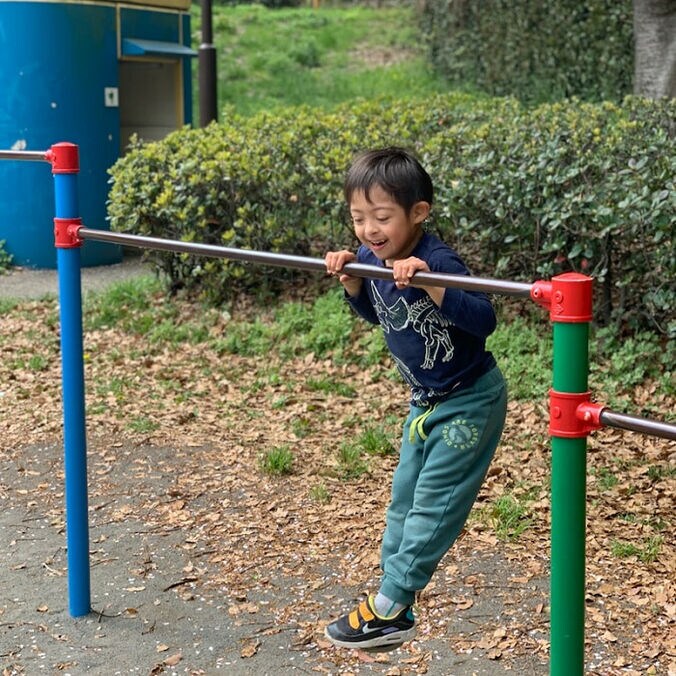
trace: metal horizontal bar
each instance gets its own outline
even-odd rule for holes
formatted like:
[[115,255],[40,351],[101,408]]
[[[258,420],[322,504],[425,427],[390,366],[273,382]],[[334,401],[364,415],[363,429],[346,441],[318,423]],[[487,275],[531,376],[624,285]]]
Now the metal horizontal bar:
[[676,440],[676,425],[658,421],[623,414],[609,410],[603,409],[599,416],[599,421],[606,426],[642,433],[672,440]]
[[[187,242],[98,230],[81,227],[77,232],[80,239],[114,243],[146,249],[154,249],[251,262],[278,267],[289,267],[326,273],[324,259],[287,254],[223,247],[215,245]],[[413,286],[427,285],[448,288],[456,288],[523,297],[530,297],[531,284],[500,280],[427,272],[418,272],[411,281]],[[344,272],[357,277],[393,280],[391,269],[350,262],[344,268]]]
[[7,150],[0,150],[0,160],[5,159],[13,160],[36,161],[47,161],[46,155],[46,151],[29,151]]

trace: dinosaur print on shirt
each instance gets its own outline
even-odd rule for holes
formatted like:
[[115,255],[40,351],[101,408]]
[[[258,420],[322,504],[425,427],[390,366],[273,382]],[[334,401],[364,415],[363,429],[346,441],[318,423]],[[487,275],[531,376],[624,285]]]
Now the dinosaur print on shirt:
[[441,362],[448,362],[452,359],[454,352],[454,347],[447,329],[453,325],[451,321],[444,317],[429,295],[410,304],[402,295],[392,306],[387,306],[372,279],[371,284],[374,301],[374,308],[385,333],[392,331],[401,331],[410,327],[423,337],[425,346],[425,356],[420,368],[426,370],[432,369],[441,354]]
[[[363,283],[358,296],[346,296],[355,312],[372,324],[380,325],[388,348],[404,380],[411,388],[411,404],[426,407],[447,399],[456,390],[467,387],[481,375],[495,367],[495,360],[485,345],[485,339],[495,328],[496,316],[487,294],[450,288],[445,290],[439,307],[425,290],[412,286],[401,289],[390,279],[367,279]],[[430,271],[460,275],[469,274],[464,262],[453,250],[436,237],[425,232],[410,256],[427,262]],[[357,251],[357,262],[384,268],[386,264],[377,258],[374,253],[362,245]]]

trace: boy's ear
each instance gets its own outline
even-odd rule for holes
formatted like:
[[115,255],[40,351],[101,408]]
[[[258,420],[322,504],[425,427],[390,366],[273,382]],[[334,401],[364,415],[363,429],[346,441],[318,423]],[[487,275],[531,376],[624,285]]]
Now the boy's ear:
[[411,213],[414,223],[418,224],[424,221],[430,214],[431,206],[428,202],[424,201],[419,201],[412,206]]

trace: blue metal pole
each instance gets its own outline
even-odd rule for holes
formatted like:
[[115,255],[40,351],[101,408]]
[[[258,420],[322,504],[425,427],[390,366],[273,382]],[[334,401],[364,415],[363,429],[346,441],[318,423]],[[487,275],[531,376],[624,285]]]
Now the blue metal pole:
[[80,224],[77,185],[79,166],[77,147],[70,144],[57,144],[51,148],[55,188],[55,245],[57,249],[61,338],[63,403],[66,520],[69,612],[74,618],[90,613],[90,580],[85,405],[81,286],[80,242],[71,228]]

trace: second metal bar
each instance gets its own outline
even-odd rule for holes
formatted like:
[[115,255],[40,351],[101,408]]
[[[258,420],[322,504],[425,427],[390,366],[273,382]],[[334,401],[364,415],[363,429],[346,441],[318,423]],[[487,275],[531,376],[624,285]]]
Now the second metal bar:
[[603,409],[600,414],[599,419],[602,424],[606,426],[647,434],[672,440],[676,440],[676,425],[623,414],[609,410]]
[[[278,267],[289,267],[320,272],[326,272],[324,259],[294,255],[224,247],[215,245],[179,241],[91,229],[83,227],[78,229],[78,236],[84,240],[111,242],[140,248],[162,250],[258,263]],[[424,285],[463,289],[529,298],[532,284],[467,276],[428,272],[419,272],[414,276],[412,286]],[[392,279],[391,269],[355,263],[350,263],[344,267],[345,272],[358,277],[385,279]]]

